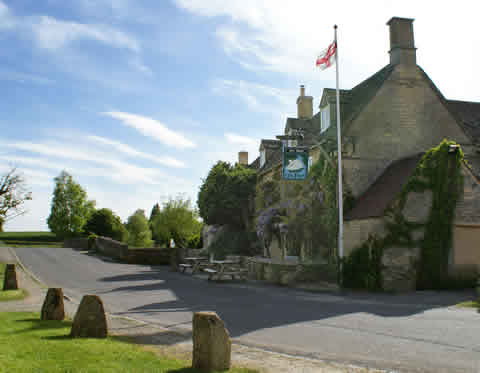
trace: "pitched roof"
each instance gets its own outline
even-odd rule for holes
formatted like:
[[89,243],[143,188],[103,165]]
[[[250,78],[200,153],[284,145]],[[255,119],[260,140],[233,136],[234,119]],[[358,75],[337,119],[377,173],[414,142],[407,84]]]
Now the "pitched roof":
[[256,170],[259,169],[260,165],[260,157],[257,157],[253,162],[248,165],[248,167]]
[[282,143],[280,140],[263,139],[262,138],[260,148],[263,144],[264,147],[272,148],[275,148],[280,147]]
[[268,157],[266,157],[265,164],[260,168],[259,169],[260,172],[264,172],[267,171],[276,166],[282,164],[282,149],[281,147],[279,148],[274,150],[270,153]]
[[422,156],[422,153],[412,157],[402,159],[391,164],[383,173],[357,200],[354,207],[345,216],[345,220],[351,220],[378,217],[383,216],[385,210],[389,205],[399,194],[413,172]]
[[354,119],[364,108],[376,94],[385,81],[390,75],[396,66],[389,64],[370,77],[351,89],[349,94],[344,94],[341,98],[342,124],[346,124]]
[[480,142],[480,103],[476,102],[472,102],[452,100],[445,100],[450,110],[456,117],[459,122],[467,133],[476,141]]

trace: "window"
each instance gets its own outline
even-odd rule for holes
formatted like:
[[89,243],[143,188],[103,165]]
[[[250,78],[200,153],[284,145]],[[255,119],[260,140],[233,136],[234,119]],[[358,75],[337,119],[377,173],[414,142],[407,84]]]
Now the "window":
[[321,109],[321,131],[319,132],[324,132],[330,125],[330,108],[328,104],[327,106]]
[[262,149],[260,153],[260,167],[263,167],[266,161],[265,150],[266,149]]

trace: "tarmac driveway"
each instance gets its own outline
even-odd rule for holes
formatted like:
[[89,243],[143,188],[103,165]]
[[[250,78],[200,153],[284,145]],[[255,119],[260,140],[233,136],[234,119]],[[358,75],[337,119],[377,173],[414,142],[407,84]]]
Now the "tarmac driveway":
[[237,342],[300,355],[398,371],[419,372],[480,372],[480,315],[476,310],[450,307],[463,300],[473,298],[473,292],[421,292],[405,295],[342,294],[309,293],[293,289],[255,284],[210,283],[205,280],[169,271],[168,267],[155,267],[114,263],[64,248],[16,248],[16,252],[22,263],[50,287],[63,287],[66,294],[78,300],[85,294],[98,294],[103,300],[108,311],[114,314],[126,316],[173,328],[191,329],[192,312],[200,310],[215,310],[226,323],[231,335]]

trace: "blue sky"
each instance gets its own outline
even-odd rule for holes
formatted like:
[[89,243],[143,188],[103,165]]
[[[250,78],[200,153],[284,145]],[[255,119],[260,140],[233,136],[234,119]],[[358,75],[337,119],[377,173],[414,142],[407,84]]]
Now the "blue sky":
[[97,206],[110,208],[124,220],[139,207],[149,214],[153,204],[181,194],[195,202],[201,181],[218,159],[235,162],[239,150],[248,150],[250,162],[257,156],[260,138],[273,138],[282,132],[287,116],[295,116],[299,84],[305,84],[316,108],[323,88],[335,86],[335,70],[315,71],[315,56],[333,40],[333,24],[339,24],[339,41],[341,88],[351,88],[388,63],[389,43],[387,21],[393,16],[415,18],[414,27],[418,62],[427,72],[447,98],[480,101],[478,70],[475,66],[480,57],[476,15],[479,9],[469,1],[458,1],[451,5],[436,3],[434,13],[430,3],[381,1],[341,1],[333,2],[273,0],[163,0],[159,1],[121,0],[0,0],[0,129],[0,173],[15,164],[24,175],[34,198],[27,205],[28,213],[7,223],[6,230],[45,230],[54,186],[53,179],[64,168],[86,189],[89,199],[97,200]]

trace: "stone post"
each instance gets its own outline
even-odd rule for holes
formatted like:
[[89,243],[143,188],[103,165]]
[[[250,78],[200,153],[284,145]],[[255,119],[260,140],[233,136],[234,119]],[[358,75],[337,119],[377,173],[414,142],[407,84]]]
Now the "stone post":
[[229,332],[225,327],[223,322],[215,312],[195,312],[193,318],[193,356],[192,367],[208,372],[215,371],[222,371],[230,369],[231,363],[231,342]]
[[4,279],[3,290],[18,290],[18,285],[16,273],[16,268],[15,264],[6,264],[5,272],[4,275]]
[[85,295],[82,299],[74,318],[70,335],[72,337],[101,338],[106,338],[108,334],[106,315],[105,314],[103,303],[99,297],[95,295]]
[[63,320],[65,316],[63,296],[63,290],[60,288],[49,288],[42,306],[41,313],[41,320]]

